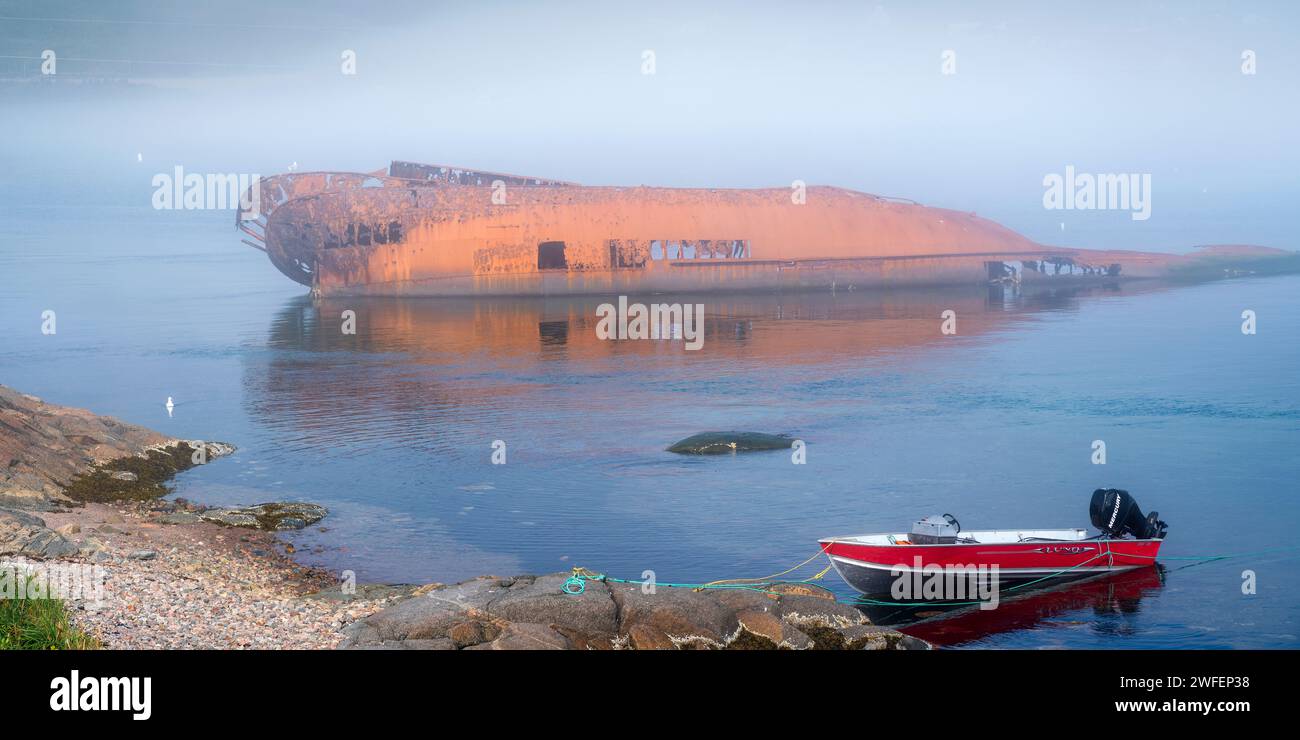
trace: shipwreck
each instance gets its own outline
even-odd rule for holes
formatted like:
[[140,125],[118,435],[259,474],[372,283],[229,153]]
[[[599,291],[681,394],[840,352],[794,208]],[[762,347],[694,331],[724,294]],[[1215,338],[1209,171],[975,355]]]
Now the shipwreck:
[[586,186],[570,182],[394,160],[387,170],[373,173],[295,172],[260,178],[238,210],[236,223],[249,245],[264,251],[280,272],[322,296],[524,296],[864,289],[876,287],[1219,276],[1297,270],[1297,253],[1247,245],[1204,246],[1186,254],[1093,250],[1042,245],[979,215],[834,187],[811,186],[797,199],[790,188],[746,189]]

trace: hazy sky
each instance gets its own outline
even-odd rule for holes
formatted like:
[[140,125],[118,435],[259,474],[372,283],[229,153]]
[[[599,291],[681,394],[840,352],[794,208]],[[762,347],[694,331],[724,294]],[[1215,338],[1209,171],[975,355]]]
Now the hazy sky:
[[[0,194],[10,203],[149,205],[151,176],[180,164],[189,171],[270,174],[296,162],[301,169],[375,170],[397,157],[602,184],[748,187],[829,184],[978,212],[1040,241],[1081,246],[1177,250],[1204,243],[1254,243],[1300,249],[1292,219],[1300,194],[1297,118],[1300,98],[1300,2],[1047,3],[911,2],[738,3],[582,2],[328,3],[0,2]],[[1070,165],[1083,172],[1152,174],[1152,216],[1139,223],[1123,211],[1054,212],[1042,208],[1043,178]],[[58,55],[54,78],[39,74],[45,48]],[[356,75],[341,74],[343,50],[356,52]],[[1255,53],[1256,75],[1242,74],[1242,51]],[[955,74],[941,73],[944,50],[955,52]],[[654,54],[654,75],[642,74],[646,51]]]

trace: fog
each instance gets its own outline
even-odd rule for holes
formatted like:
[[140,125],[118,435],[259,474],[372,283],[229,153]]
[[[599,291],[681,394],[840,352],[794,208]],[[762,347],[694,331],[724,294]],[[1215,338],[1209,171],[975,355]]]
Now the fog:
[[[979,213],[1046,244],[1181,251],[1195,244],[1246,243],[1300,249],[1291,217],[1300,194],[1296,122],[1300,98],[1300,7],[1291,2],[1053,3],[890,2],[668,3],[604,2],[448,3],[224,3],[207,6],[144,2],[0,2],[0,195],[8,206],[84,204],[149,207],[152,175],[180,166],[191,172],[274,173],[288,169],[373,171],[398,158],[601,184],[746,187],[830,184]],[[1043,208],[1043,178],[1070,165],[1083,172],[1151,174],[1152,218],[1136,222],[1124,211],[1050,211]],[[56,74],[40,74],[45,49],[56,52]],[[1242,74],[1245,50],[1254,52],[1255,74]],[[355,74],[343,74],[346,50],[355,52]]]

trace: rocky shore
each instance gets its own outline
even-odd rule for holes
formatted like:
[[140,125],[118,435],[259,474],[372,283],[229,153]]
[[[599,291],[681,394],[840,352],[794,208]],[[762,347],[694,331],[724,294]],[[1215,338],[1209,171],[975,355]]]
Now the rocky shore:
[[568,574],[558,573],[536,577],[482,577],[451,586],[430,586],[402,602],[357,621],[343,630],[348,637],[341,647],[364,649],[506,650],[513,649],[653,649],[927,649],[929,644],[886,628],[873,626],[857,608],[836,602],[826,591],[792,583],[759,591],[735,588],[700,590],[587,581],[582,592],[574,595],[563,590]]
[[565,593],[566,574],[504,577],[486,576],[453,585],[375,585],[340,583],[336,575],[300,565],[274,532],[311,526],[329,514],[322,506],[300,502],[266,503],[234,508],[209,508],[182,500],[165,500],[168,480],[177,472],[234,452],[229,444],[169,439],[155,432],[86,411],[56,406],[0,386],[0,483],[0,568],[29,570],[54,565],[88,566],[103,577],[103,598],[66,598],[73,622],[111,649],[219,648],[492,649],[909,649],[929,647],[925,642],[870,624],[861,612],[818,589],[791,583],[766,590],[658,588],[587,580],[582,594]]
[[308,526],[327,514],[322,506],[293,502],[238,508],[209,508],[181,500],[162,500],[168,480],[177,472],[230,454],[234,448],[227,444],[170,439],[151,430],[82,410],[56,406],[0,385],[0,567],[20,573],[88,565],[103,577],[102,599],[66,599],[73,623],[98,638],[106,648],[331,648],[344,638],[338,629],[409,594],[411,588],[358,589],[359,595],[341,599],[305,598],[338,584],[336,575],[298,565],[272,531]]

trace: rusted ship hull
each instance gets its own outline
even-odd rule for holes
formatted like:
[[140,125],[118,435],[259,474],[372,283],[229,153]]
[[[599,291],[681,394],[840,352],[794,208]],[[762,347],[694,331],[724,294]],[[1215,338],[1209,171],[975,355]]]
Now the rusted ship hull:
[[[1164,277],[1219,255],[1208,251],[1189,256],[1135,252],[1111,252],[1043,246],[979,216],[831,187],[736,190],[581,186],[568,182],[394,161],[386,173],[294,173],[261,179],[257,215],[240,211],[238,224],[281,272],[324,296],[516,296],[693,293],[890,287],[1004,282]],[[1289,253],[1239,246],[1252,258]]]

